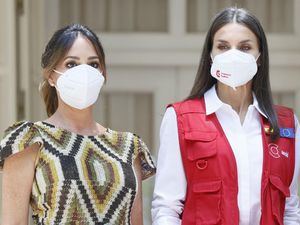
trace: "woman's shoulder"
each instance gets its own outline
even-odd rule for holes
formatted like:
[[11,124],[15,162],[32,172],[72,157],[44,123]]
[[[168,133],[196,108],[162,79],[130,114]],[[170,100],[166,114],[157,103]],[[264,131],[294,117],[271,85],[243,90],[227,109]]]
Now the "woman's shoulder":
[[4,131],[3,137],[0,143],[1,143],[0,146],[9,145],[13,144],[14,142],[20,140],[21,138],[24,142],[24,139],[29,139],[33,137],[31,136],[35,136],[38,135],[39,132],[37,127],[34,122],[28,121],[18,121],[13,124],[6,129]]
[[134,144],[137,143],[144,143],[141,137],[135,133],[130,131],[121,131],[115,130],[108,128],[106,129],[105,135],[106,139],[108,139],[112,141],[117,141],[121,144],[125,144],[131,142]]
[[6,135],[18,129],[19,128],[25,129],[23,128],[28,127],[30,127],[34,125],[34,123],[30,121],[26,121],[25,120],[21,121],[18,121],[9,126],[6,130],[5,128],[4,135]]
[[123,149],[122,151],[128,152],[129,155],[132,155],[132,163],[135,159],[139,158],[139,159],[141,163],[141,167],[142,179],[145,179],[155,174],[156,170],[156,168],[153,161],[151,153],[148,147],[141,137],[135,133],[127,131],[117,131],[109,129],[108,130],[108,137],[113,143],[118,145],[118,147]]
[[175,110],[176,114],[183,114],[191,112],[197,112],[204,113],[205,111],[205,102],[203,97],[200,98],[196,97],[198,98],[194,97],[196,98],[186,99],[167,105],[167,109],[172,108]]
[[274,106],[276,111],[279,116],[283,116],[290,117],[294,115],[294,110],[291,108],[284,106],[280,105],[276,105]]
[[39,122],[33,122],[24,120],[22,121],[18,121],[11,125],[6,129],[4,131],[3,137],[1,141],[1,143],[7,139],[9,139],[9,142],[10,144],[13,140],[17,140],[19,138],[24,138],[27,136],[37,135],[39,134],[39,130],[37,125],[35,125]]
[[3,138],[0,142],[0,167],[1,169],[3,165],[6,158],[12,155],[20,152],[32,146],[36,143],[40,146],[42,146],[43,142],[38,129],[34,122],[28,121],[18,121],[7,128],[4,132]]

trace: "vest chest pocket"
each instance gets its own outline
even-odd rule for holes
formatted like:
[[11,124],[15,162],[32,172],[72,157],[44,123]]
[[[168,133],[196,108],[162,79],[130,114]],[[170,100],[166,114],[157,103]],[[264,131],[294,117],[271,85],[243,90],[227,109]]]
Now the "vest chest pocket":
[[222,184],[221,180],[216,180],[218,181],[200,182],[193,185],[193,193],[195,194],[196,202],[196,225],[220,225],[221,223],[221,194]]
[[220,176],[217,171],[218,165],[216,157],[217,151],[217,133],[210,132],[196,131],[192,131],[190,132],[186,132],[184,138],[185,136],[185,141],[187,153],[187,157],[189,161],[193,164],[193,168],[200,173],[199,176],[206,179],[207,178],[215,179]]
[[192,131],[190,132],[186,132],[185,134],[185,138],[188,151],[188,158],[189,160],[193,160],[201,158],[205,158],[214,156],[216,153],[216,146],[217,142],[216,141],[217,133],[202,132],[196,131]]
[[285,203],[286,197],[288,197],[290,196],[290,192],[289,187],[286,186],[279,177],[272,175],[271,174],[269,178],[270,186],[270,192],[271,198],[272,212],[274,217],[276,218],[277,222],[276,224],[281,225],[283,225],[283,219],[284,215]]

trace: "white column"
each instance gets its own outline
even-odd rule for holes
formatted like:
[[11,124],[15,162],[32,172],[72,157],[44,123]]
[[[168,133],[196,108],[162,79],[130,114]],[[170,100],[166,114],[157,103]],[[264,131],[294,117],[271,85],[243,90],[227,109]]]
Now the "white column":
[[298,117],[299,120],[300,118],[300,90],[297,90],[295,93],[295,109],[294,107],[295,112]]
[[[44,0],[28,0],[29,8],[28,16],[29,22],[28,26],[29,32],[29,39],[28,43],[29,47],[29,51],[27,52],[27,56],[29,59],[29,76],[27,81],[26,88],[28,103],[26,101],[26,112],[25,119],[34,121],[38,120],[45,119],[46,114],[44,105],[41,97],[38,91],[38,87],[41,80],[42,82],[42,71],[40,63],[41,61],[41,56],[44,50],[46,43],[52,34],[58,22],[58,18],[51,18],[56,16],[56,13],[51,16],[51,12],[47,12],[48,1]],[[47,19],[51,20],[53,19],[53,23],[50,25],[50,22],[46,22]],[[54,5],[50,7],[52,8],[55,6],[55,2]],[[50,27],[45,27],[49,25]],[[55,10],[59,10],[58,8]]]
[[[16,26],[16,14],[15,10],[16,8],[15,1],[7,0],[2,0],[0,3],[0,25],[1,29],[0,42],[0,100],[1,104],[0,109],[0,135],[2,138],[4,129],[11,125],[15,121],[17,117],[16,92],[16,32],[15,34]],[[0,193],[1,193],[2,181],[2,171],[0,174]],[[1,221],[2,210],[0,205],[0,219]],[[0,202],[2,199],[1,194],[0,195]]]
[[15,1],[7,0],[2,0],[0,3],[0,25],[1,29],[0,46],[0,100],[1,104],[0,109],[0,127],[1,137],[3,131],[6,127],[12,123],[17,119],[16,102],[16,34],[15,32],[16,28]]
[[169,11],[168,15],[169,15],[168,21],[169,33],[177,36],[184,35],[186,31],[186,8],[187,0],[169,0],[168,3],[168,7]]
[[[47,40],[52,36],[53,32],[57,30],[60,25],[60,0],[53,0],[49,1],[44,1],[43,9],[44,15],[43,13],[43,18],[38,18],[44,23],[45,31],[45,37]],[[78,1],[75,5],[77,6],[76,9],[77,10],[76,14],[80,15],[79,8],[77,5],[79,5]],[[67,12],[63,12],[61,13],[65,13]]]
[[210,25],[211,20],[209,12],[209,0],[197,0],[196,3],[196,12],[197,10],[196,17],[196,29],[197,31],[201,31],[205,33],[207,29],[208,25],[209,23]]
[[108,31],[134,31],[135,27],[135,18],[134,18],[136,13],[135,10],[135,4],[136,4],[135,0],[121,0],[123,1],[117,0],[110,0],[108,8],[109,8],[108,15]]
[[[32,89],[30,64],[32,59],[32,49],[30,48],[31,36],[32,34],[30,28],[30,17],[32,13],[30,6],[30,0],[23,0],[23,14],[18,16],[18,24],[19,22],[18,31],[18,66],[19,70],[18,79],[19,86],[21,93],[24,102],[20,103],[24,105],[24,116],[26,117],[21,119],[26,119],[30,118],[31,109],[30,105],[31,101],[30,96],[30,90]],[[22,99],[18,99],[19,102]]]
[[[294,32],[297,37],[297,38],[300,43],[300,13],[299,15],[300,7],[300,0],[294,0]],[[300,89],[298,89],[295,93],[295,108],[294,108],[299,120],[300,114]],[[300,74],[298,74],[299,76],[300,78]],[[299,49],[298,50],[299,52]]]
[[101,32],[107,29],[107,21],[108,15],[107,17],[108,11],[108,1],[104,0],[88,0],[90,1],[85,1],[83,5],[81,6],[83,7],[82,12],[84,16],[84,18],[83,22],[87,25],[93,30]]
[[300,12],[299,14],[300,8],[300,0],[294,0],[294,30],[295,34],[299,37],[299,42],[300,40]]

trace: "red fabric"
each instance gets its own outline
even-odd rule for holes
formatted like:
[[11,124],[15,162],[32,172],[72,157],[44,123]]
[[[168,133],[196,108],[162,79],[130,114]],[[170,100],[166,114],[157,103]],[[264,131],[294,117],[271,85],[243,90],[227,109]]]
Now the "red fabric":
[[[235,158],[232,149],[215,114],[206,116],[205,109],[204,99],[203,99],[188,100],[170,105],[168,105],[174,107],[177,117],[179,140],[183,164],[187,181],[187,190],[185,203],[182,218],[182,225],[210,225],[214,224],[231,225],[239,225],[239,213],[237,201],[238,188],[237,175],[237,168]],[[269,139],[269,135],[265,133],[265,128],[270,125],[262,118],[262,135],[264,151],[262,182],[261,191],[262,189],[262,208],[261,225],[283,224],[283,218],[285,202],[285,198],[289,196],[289,187],[293,177],[295,156],[295,140],[291,138],[279,138],[275,143],[271,143]],[[294,115],[291,109],[283,107],[277,107],[278,118],[280,127],[294,128]],[[286,157],[281,154],[277,157],[282,149],[289,156]]]

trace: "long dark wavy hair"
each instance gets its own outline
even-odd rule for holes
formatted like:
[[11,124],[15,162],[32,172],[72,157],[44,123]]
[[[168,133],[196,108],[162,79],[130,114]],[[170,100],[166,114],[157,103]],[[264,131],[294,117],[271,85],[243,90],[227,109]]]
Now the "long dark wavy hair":
[[258,41],[260,54],[259,60],[259,65],[257,73],[253,79],[252,86],[252,90],[256,96],[261,109],[267,117],[273,131],[271,134],[272,141],[279,137],[279,129],[277,117],[274,109],[269,78],[269,62],[268,45],[264,31],[258,19],[245,9],[230,7],[232,8],[226,8],[216,15],[207,33],[196,77],[191,91],[187,99],[203,98],[204,93],[217,83],[217,80],[210,75],[211,61],[210,55],[212,50],[214,36],[217,31],[227,24],[234,22],[245,26],[253,32],[256,36]]
[[41,58],[41,65],[44,70],[44,81],[41,90],[44,102],[46,106],[46,110],[49,117],[54,114],[57,109],[58,105],[58,99],[56,89],[47,82],[49,75],[53,70],[65,56],[68,52],[72,46],[79,35],[89,40],[95,49],[96,53],[99,58],[100,63],[100,67],[106,80],[106,73],[105,56],[103,48],[101,43],[96,34],[92,30],[85,26],[80,24],[71,24],[60,29],[55,32],[51,38],[46,46]]

